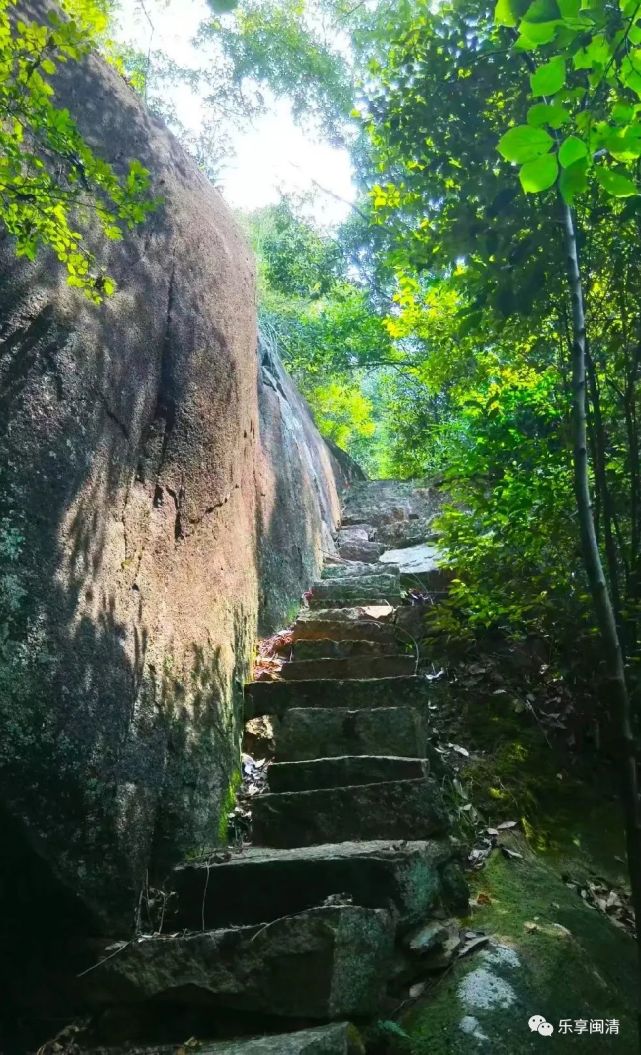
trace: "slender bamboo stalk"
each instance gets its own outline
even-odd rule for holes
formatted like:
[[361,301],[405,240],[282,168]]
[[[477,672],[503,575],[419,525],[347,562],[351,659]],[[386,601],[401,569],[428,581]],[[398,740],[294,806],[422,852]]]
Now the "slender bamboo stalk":
[[[567,275],[572,305],[572,381],[573,403],[574,479],[584,564],[603,645],[609,691],[605,703],[611,713],[619,754],[620,791],[625,823],[627,854],[633,905],[635,913],[640,972],[641,968],[641,808],[639,794],[636,747],[633,734],[631,708],[623,656],[613,606],[601,560],[595,527],[590,490],[587,435],[586,392],[586,327],[583,292],[573,212],[566,202],[562,202],[562,210],[567,258]],[[640,1051],[641,1049],[641,1003],[637,1003]]]

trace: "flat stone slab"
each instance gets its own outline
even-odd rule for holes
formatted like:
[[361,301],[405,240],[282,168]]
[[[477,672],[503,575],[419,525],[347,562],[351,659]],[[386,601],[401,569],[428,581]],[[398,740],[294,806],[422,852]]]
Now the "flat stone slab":
[[284,663],[280,671],[280,677],[287,681],[330,680],[335,681],[341,679],[395,678],[415,674],[417,663],[415,655],[389,655],[356,656],[340,658],[323,658],[291,661]]
[[324,679],[307,680],[296,684],[280,681],[261,681],[248,684],[245,689],[245,720],[265,714],[283,715],[290,707],[326,707],[334,706],[351,709],[368,708],[387,706],[412,706],[423,708],[426,704],[429,686],[423,677],[411,676],[350,680],[337,680],[330,683]]
[[340,842],[361,839],[422,839],[445,833],[449,823],[439,786],[434,780],[418,779],[276,794],[268,793],[254,798],[252,824],[253,841],[257,844],[278,847],[307,846],[332,840]]
[[359,639],[335,640],[328,638],[321,638],[297,640],[290,648],[293,660],[330,659],[342,659],[366,656],[377,657],[398,654],[399,644],[393,636],[382,636],[377,639],[370,640],[363,638]]
[[[357,1029],[349,1023],[332,1023],[328,1025],[293,1032],[220,1041],[199,1041],[194,1051],[201,1055],[362,1055],[363,1047]],[[133,1052],[137,1055],[176,1055],[177,1051],[189,1051],[188,1047],[174,1044],[146,1047],[136,1046],[83,1049],[74,1049],[80,1055],[129,1055]]]
[[388,589],[376,589],[373,587],[351,592],[347,595],[342,593],[331,594],[327,593],[319,594],[313,594],[309,597],[308,602],[310,608],[325,608],[330,604],[335,607],[380,606],[390,605],[390,610],[400,605],[402,599],[398,588]]
[[387,604],[383,606],[307,609],[300,613],[292,629],[292,636],[294,641],[322,638],[340,641],[365,638],[373,640],[382,639],[395,640],[396,636],[392,620],[393,612]]
[[369,562],[374,561],[379,558],[386,548],[384,543],[346,537],[344,533],[340,531],[338,539],[338,549],[340,556],[346,559],[363,562]]
[[455,849],[448,839],[400,843],[387,841],[348,842],[282,849],[251,846],[225,860],[222,854],[204,863],[190,863],[174,870],[171,883],[176,896],[171,899],[167,925],[170,930],[204,928],[210,929],[226,925],[257,924],[300,912],[322,904],[329,896],[348,895],[356,905],[372,908],[395,906],[402,922],[409,926],[423,923],[429,910],[440,897],[442,886],[441,874],[452,858]]
[[[150,1001],[214,1008],[223,1007],[298,1019],[327,1020],[374,1014],[379,1008],[391,962],[395,927],[391,914],[384,910],[345,905],[338,907],[322,907],[257,926],[149,938],[130,943],[87,976],[87,998],[96,1005],[130,1004]],[[114,951],[112,947],[104,950],[105,956]]]
[[380,565],[378,571],[358,574],[335,574],[328,578],[323,577],[313,583],[312,591],[321,595],[331,596],[336,593],[362,591],[371,588],[378,589],[385,588],[399,590],[399,568],[392,566],[392,567]]
[[419,574],[438,570],[439,562],[443,560],[443,550],[433,543],[424,543],[404,548],[386,550],[380,557],[381,564],[390,564],[398,566],[400,573],[414,573]]
[[425,758],[407,758],[395,756],[373,756],[361,755],[329,758],[318,758],[310,761],[273,763],[268,770],[267,778],[269,791],[274,793],[309,790],[409,779],[419,779],[429,775],[430,765]]
[[344,561],[337,563],[326,563],[323,567],[321,574],[322,580],[329,580],[338,579],[350,576],[365,576],[378,573],[389,570],[389,566],[383,569],[378,562]]
[[425,756],[426,750],[426,736],[423,719],[415,708],[400,706],[353,710],[342,708],[290,708],[281,719],[273,719],[276,756],[279,762],[312,760],[321,757],[333,757],[345,755],[376,755],[389,754],[413,758]]

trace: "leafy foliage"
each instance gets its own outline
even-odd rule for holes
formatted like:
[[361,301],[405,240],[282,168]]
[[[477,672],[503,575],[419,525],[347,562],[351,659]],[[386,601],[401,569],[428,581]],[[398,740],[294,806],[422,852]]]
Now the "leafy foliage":
[[59,64],[77,61],[86,55],[105,24],[104,11],[92,0],[68,0],[62,5],[64,16],[50,11],[47,24],[18,21],[13,15],[14,0],[0,0],[0,221],[15,241],[17,254],[33,260],[41,248],[51,249],[66,268],[69,284],[80,288],[96,303],[116,288],[113,281],[101,270],[76,227],[79,217],[89,224],[88,216],[95,216],[102,234],[109,239],[121,239],[123,230],[140,223],[154,206],[149,197],[149,174],[138,161],[133,161],[124,180],[86,144],[69,110],[55,106],[55,92],[50,80]]

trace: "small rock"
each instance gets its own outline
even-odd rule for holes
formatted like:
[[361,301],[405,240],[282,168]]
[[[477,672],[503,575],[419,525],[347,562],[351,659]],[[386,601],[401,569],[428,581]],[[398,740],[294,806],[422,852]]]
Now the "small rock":
[[443,945],[447,938],[449,933],[447,926],[442,921],[434,920],[421,927],[411,933],[406,940],[407,946],[411,952],[421,955],[431,952]]

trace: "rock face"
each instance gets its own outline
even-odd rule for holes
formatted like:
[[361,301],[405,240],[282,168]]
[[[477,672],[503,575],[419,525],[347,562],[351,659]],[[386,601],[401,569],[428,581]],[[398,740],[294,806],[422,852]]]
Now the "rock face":
[[[52,259],[17,263],[8,238],[0,244],[0,694],[0,806],[15,822],[16,844],[2,847],[10,875],[12,855],[34,854],[106,924],[129,927],[144,871],[215,840],[236,770],[241,697],[259,617],[264,630],[281,620],[317,571],[339,516],[332,457],[315,430],[309,413],[272,353],[262,353],[260,371],[256,349],[254,281],[249,251],[219,195],[116,72],[92,59],[61,74],[59,94],[93,148],[120,171],[136,156],[153,174],[153,190],[164,202],[147,223],[120,242],[96,247],[119,286],[116,294],[97,309],[71,289]],[[43,21],[47,7],[23,3],[19,17]]]
[[155,937],[132,944],[104,963],[89,983],[89,998],[96,1003],[137,1003],[169,996],[175,1003],[193,1003],[195,989],[203,1006],[222,1006],[290,1018],[319,1020],[373,1014],[380,1005],[392,953],[394,925],[389,911],[350,906],[314,908],[297,916],[275,920],[268,926],[243,927],[168,937]]

